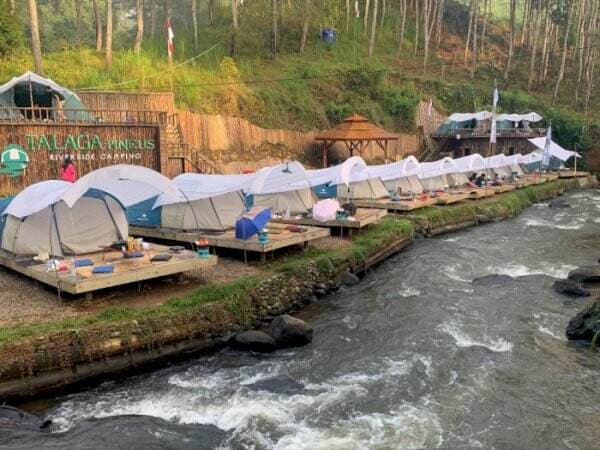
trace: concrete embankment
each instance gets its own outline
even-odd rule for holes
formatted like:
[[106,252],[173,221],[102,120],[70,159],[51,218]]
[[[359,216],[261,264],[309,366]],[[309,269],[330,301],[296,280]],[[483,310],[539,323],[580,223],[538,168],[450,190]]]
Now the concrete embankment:
[[350,245],[334,250],[311,250],[271,263],[264,278],[247,277],[225,285],[203,287],[190,296],[172,301],[160,308],[144,310],[118,310],[104,311],[97,316],[76,321],[56,322],[0,329],[0,400],[16,401],[76,387],[84,383],[126,371],[143,369],[224,346],[237,331],[254,328],[265,318],[296,310],[339,287],[344,272],[361,273],[411,244],[415,235],[432,236],[473,226],[487,221],[504,219],[517,215],[530,205],[562,194],[565,190],[591,186],[592,180],[586,179],[557,181],[522,189],[486,200],[465,203],[454,206],[427,208],[409,215],[388,218],[353,239]]

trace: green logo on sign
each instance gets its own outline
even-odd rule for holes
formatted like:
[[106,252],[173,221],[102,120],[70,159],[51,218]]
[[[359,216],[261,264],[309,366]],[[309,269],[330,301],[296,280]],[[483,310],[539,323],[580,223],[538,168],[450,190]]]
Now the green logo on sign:
[[11,177],[16,177],[21,175],[29,163],[30,161],[29,156],[22,147],[16,144],[8,144],[0,155],[0,174],[5,174]]

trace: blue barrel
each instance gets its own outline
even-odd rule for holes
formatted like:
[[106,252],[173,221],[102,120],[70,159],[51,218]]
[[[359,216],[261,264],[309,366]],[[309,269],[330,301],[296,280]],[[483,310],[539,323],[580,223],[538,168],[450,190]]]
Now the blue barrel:
[[330,44],[332,44],[336,42],[337,35],[337,31],[335,29],[331,28],[323,28],[321,32],[321,38],[323,42]]

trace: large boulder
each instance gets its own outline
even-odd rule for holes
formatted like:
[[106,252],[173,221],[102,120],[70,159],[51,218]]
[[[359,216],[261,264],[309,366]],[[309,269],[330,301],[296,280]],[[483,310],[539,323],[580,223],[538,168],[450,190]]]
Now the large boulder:
[[268,334],[259,330],[248,330],[236,334],[233,338],[231,342],[232,347],[241,350],[245,350],[261,352],[270,352],[275,350],[277,346],[275,340]]
[[553,283],[553,288],[557,293],[569,296],[576,297],[585,297],[590,296],[590,292],[584,288],[578,283],[572,280],[558,280]]
[[493,274],[475,278],[472,282],[472,284],[484,286],[488,286],[501,285],[514,281],[514,278],[508,275],[500,274]]
[[582,340],[590,342],[593,338],[600,330],[600,300],[595,300],[573,318],[569,323],[566,330],[566,335],[569,340]]
[[581,283],[596,283],[600,282],[600,266],[583,266],[569,272],[567,278],[570,280]]
[[354,274],[348,271],[344,271],[340,276],[339,280],[342,285],[345,286],[352,286],[356,285],[360,283],[360,278]]
[[549,207],[554,208],[569,208],[572,206],[565,202],[565,200],[561,199],[554,199],[549,202]]
[[304,384],[301,383],[286,375],[279,376],[261,380],[257,382],[246,386],[248,388],[257,391],[265,391],[280,394],[293,395],[298,394],[303,392],[305,388]]
[[312,341],[313,333],[312,327],[307,323],[297,318],[287,315],[281,315],[273,320],[270,325],[270,332],[278,347],[293,347],[306,345]]

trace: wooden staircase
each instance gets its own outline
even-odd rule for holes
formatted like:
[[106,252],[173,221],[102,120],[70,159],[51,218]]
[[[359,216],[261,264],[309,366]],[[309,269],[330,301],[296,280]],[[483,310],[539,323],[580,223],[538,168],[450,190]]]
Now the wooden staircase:
[[201,155],[201,150],[192,148],[185,140],[180,123],[178,114],[175,113],[168,116],[164,129],[165,138],[162,145],[168,156],[167,176],[174,177],[183,173],[187,173],[192,172],[206,174],[213,174],[220,173],[215,163]]

